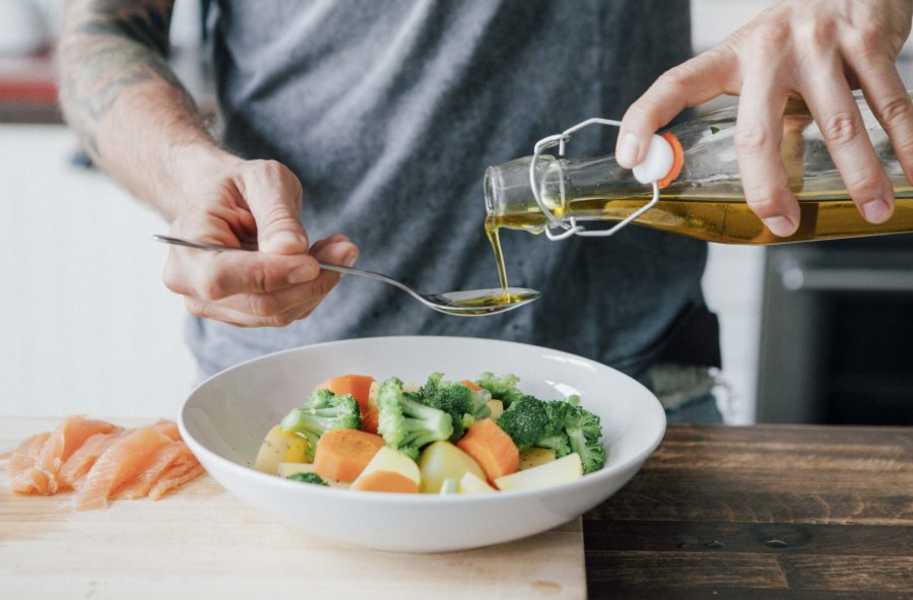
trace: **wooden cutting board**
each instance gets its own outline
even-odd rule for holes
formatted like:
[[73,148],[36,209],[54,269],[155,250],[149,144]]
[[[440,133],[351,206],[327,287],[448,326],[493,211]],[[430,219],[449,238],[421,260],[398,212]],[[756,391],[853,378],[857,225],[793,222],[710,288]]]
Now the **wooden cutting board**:
[[[70,493],[51,497],[25,497],[11,494],[5,467],[10,450],[30,434],[53,429],[59,419],[0,417],[0,598],[128,598],[132,600],[174,598],[220,599],[248,598],[343,599],[471,598],[475,600],[499,598],[585,598],[586,592],[582,527],[578,520],[526,540],[472,551],[431,555],[397,554],[354,549],[312,539],[261,512],[243,505],[207,476],[158,502],[146,500],[116,502],[106,511],[74,512]],[[147,422],[118,421],[118,425],[133,426]]]

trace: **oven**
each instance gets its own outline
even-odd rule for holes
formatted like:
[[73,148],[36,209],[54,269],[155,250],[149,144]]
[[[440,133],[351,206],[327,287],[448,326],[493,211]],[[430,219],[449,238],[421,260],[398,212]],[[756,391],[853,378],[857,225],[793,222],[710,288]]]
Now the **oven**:
[[913,235],[896,236],[770,247],[766,254],[756,412],[757,422],[895,425],[913,425]]

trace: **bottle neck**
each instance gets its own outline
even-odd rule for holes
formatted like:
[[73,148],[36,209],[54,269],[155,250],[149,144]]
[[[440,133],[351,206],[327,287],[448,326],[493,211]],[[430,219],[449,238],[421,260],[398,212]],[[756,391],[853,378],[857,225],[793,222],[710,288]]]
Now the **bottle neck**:
[[635,179],[630,171],[619,166],[612,156],[581,159],[561,159],[548,155],[540,155],[536,162],[536,170],[531,182],[530,173],[531,157],[525,157],[487,169],[483,183],[487,216],[501,226],[526,229],[536,233],[541,232],[547,221],[533,193],[532,184],[536,185],[543,204],[559,220],[573,215],[578,218],[600,218],[598,210],[591,211],[586,207],[592,203],[594,208],[611,199],[650,197],[651,190]]

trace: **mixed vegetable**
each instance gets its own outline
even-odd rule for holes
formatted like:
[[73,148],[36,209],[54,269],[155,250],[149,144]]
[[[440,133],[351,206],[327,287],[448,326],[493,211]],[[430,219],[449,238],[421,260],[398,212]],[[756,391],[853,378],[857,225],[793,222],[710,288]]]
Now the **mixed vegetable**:
[[476,381],[449,381],[436,372],[421,386],[406,386],[398,377],[379,382],[366,375],[346,375],[330,379],[316,389],[300,408],[296,408],[267,433],[256,459],[256,469],[304,483],[380,492],[451,494],[474,494],[537,489],[567,483],[604,467],[606,460],[599,417],[581,407],[577,396],[549,402],[521,392],[517,377],[485,373]]

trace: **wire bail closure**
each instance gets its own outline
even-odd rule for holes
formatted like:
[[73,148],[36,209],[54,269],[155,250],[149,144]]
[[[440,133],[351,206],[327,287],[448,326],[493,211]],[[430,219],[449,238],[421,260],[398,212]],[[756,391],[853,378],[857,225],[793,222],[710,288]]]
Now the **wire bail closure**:
[[[544,151],[557,146],[558,148],[557,156],[562,159],[565,155],[566,144],[570,139],[571,135],[590,125],[598,125],[620,127],[621,121],[599,118],[590,118],[571,127],[563,132],[540,139],[534,146],[534,151],[529,170],[530,185],[535,201],[547,220],[545,232],[549,240],[554,241],[562,240],[575,235],[583,237],[608,237],[613,235],[653,207],[659,201],[659,185],[655,180],[651,183],[653,195],[651,200],[626,218],[607,229],[590,230],[577,223],[576,217],[571,216],[565,220],[558,217],[546,206],[541,196],[536,178],[536,164]],[[563,176],[559,181],[559,187],[561,206],[565,205],[565,185]]]

